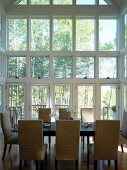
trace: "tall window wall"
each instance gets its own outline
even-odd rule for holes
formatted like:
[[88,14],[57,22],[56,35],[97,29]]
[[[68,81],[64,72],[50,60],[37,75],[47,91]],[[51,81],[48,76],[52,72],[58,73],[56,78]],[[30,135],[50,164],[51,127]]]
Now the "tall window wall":
[[[101,86],[107,84],[118,84],[118,64],[119,60],[118,45],[118,19],[117,17],[97,15],[90,16],[79,13],[81,15],[65,15],[55,14],[50,16],[48,15],[37,15],[7,16],[7,82],[9,89],[11,84],[12,83],[16,83],[23,85],[23,92],[21,92],[24,102],[23,110],[26,110],[26,114],[30,113],[29,117],[36,118],[37,116],[39,107],[52,107],[52,114],[56,114],[59,107],[68,107],[75,113],[75,117],[80,117],[80,111],[81,107],[93,107],[96,117],[102,117],[103,103],[101,107],[101,101],[94,100],[103,93]],[[112,106],[119,104],[113,100],[117,100],[109,87],[107,97],[107,101],[109,96],[113,98],[106,106],[106,102],[104,105],[110,111]],[[101,5],[112,5],[105,2],[106,1],[86,1],[86,4],[82,1],[76,1],[76,5],[96,5],[97,2]],[[65,3],[59,4],[61,1],[53,1],[53,5],[63,5],[63,9],[66,3],[73,6],[73,1],[63,1]],[[27,1],[23,0],[17,5],[26,5]],[[11,93],[9,93],[9,106],[13,98]],[[43,1],[44,5],[48,5],[50,1]],[[31,1],[32,6],[37,1]],[[25,100],[24,95],[28,95]]]

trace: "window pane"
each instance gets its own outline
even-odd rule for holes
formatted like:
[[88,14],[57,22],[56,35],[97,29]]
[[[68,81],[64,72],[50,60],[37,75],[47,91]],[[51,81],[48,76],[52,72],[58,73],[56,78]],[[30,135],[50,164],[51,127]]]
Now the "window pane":
[[125,23],[124,27],[125,33],[124,31],[125,42],[125,46],[127,46],[127,13],[125,16]]
[[95,4],[95,0],[76,0],[76,4],[79,5],[94,5]]
[[124,58],[124,77],[127,77],[127,55],[125,55]]
[[50,37],[49,30],[49,19],[31,19],[31,51],[49,51],[49,35]]
[[125,85],[124,84],[124,88],[123,91],[124,89],[123,100],[124,100],[123,103],[124,103],[123,106],[124,107],[123,110],[125,112],[127,112],[127,86]]
[[102,20],[104,19],[100,19],[99,22],[99,50],[102,51],[116,51],[116,47],[117,37],[116,35],[117,31],[117,22],[115,19],[111,19],[107,20],[109,19]]
[[17,107],[19,111],[19,115],[20,115],[19,119],[23,119],[24,117],[24,86],[22,85],[9,85],[8,88],[9,92],[8,90],[9,94],[9,98],[8,96],[9,102],[9,108],[12,107]]
[[2,16],[0,14],[0,46],[2,46],[1,37],[2,39]]
[[59,85],[55,86],[55,100],[56,114],[58,114],[58,108],[61,108],[59,107],[63,108],[67,108],[71,107],[70,104],[71,106],[70,101],[71,87],[68,85]]
[[53,67],[54,71],[53,70],[54,78],[72,78],[72,57],[70,56],[66,56],[64,57],[54,57],[53,63]]
[[94,20],[92,19],[77,19],[76,22],[76,50],[79,51],[93,51],[94,49]]
[[94,57],[77,57],[76,60],[76,78],[94,78]]
[[72,20],[70,19],[54,19],[53,22],[53,50],[56,51],[71,51],[72,49]]
[[69,5],[72,4],[72,0],[53,0],[53,4],[65,5]]
[[9,36],[9,41],[8,43],[10,52],[11,51],[25,51],[27,48],[27,44],[26,46],[27,42],[27,20],[25,19],[8,19]]
[[30,3],[32,5],[45,5],[49,4],[49,0],[31,0]]
[[117,58],[115,57],[99,57],[99,78],[116,78],[117,76]]
[[93,93],[93,86],[91,85],[82,85],[80,86],[79,84],[78,89],[78,118],[81,118],[81,108],[93,108],[93,96],[94,98]]
[[40,85],[41,86],[36,85],[34,86],[32,86],[32,119],[37,119],[38,117],[38,111],[40,107],[45,107],[43,108],[48,107],[49,107],[49,103],[48,99],[49,93],[49,86],[43,85],[44,86]]
[[16,4],[19,5],[27,5],[27,0],[23,0],[19,1],[17,0]]
[[8,77],[18,78],[22,77],[26,77],[26,57],[8,57]]
[[114,85],[103,85],[105,86],[101,86],[101,119],[115,119],[119,118],[116,116],[118,116],[116,112],[116,93],[117,95],[116,86]]
[[4,86],[0,85],[0,112],[4,111],[3,110],[3,87]]
[[113,4],[109,1],[111,0],[99,0],[99,5],[110,5]]
[[49,57],[45,57],[41,56],[42,57],[31,57],[31,77],[34,78],[48,78],[49,76]]
[[0,76],[2,76],[2,56],[0,54]]

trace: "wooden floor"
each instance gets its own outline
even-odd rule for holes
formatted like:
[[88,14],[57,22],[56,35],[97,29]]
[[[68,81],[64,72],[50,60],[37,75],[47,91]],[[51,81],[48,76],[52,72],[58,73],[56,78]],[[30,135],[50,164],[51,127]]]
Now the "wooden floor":
[[[3,135],[0,135],[0,170],[19,170],[19,151],[18,146],[14,145],[13,145],[10,153],[7,152],[4,161],[2,161],[3,146]],[[90,165],[88,169],[86,165],[87,164],[86,155],[86,144],[83,151],[83,149],[81,144],[83,143],[81,141],[80,146],[79,161],[78,170],[93,170],[93,161],[91,157],[90,161]],[[52,142],[50,150],[48,148],[48,162],[47,167],[46,169],[45,162],[43,164],[43,170],[55,170],[55,166],[54,162],[55,158],[54,147],[55,139],[56,138],[52,137]],[[118,169],[121,170],[127,170],[127,149],[125,145],[124,149],[124,153],[121,152],[121,148],[119,146],[118,151]],[[60,161],[59,163],[58,170],[75,170],[75,163],[72,161]],[[98,164],[98,170],[114,170],[114,162],[112,161],[110,166],[107,165],[107,161],[99,161]],[[22,170],[35,170],[35,162],[31,161],[26,163],[28,164],[25,167],[24,164]],[[48,143],[48,139],[46,137],[45,139],[45,143]]]

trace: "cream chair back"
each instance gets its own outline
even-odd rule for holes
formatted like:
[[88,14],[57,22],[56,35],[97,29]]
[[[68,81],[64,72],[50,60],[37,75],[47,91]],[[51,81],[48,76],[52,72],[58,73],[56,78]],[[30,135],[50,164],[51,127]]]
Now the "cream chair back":
[[12,135],[11,129],[12,129],[10,118],[10,116],[9,112],[3,112],[5,113],[1,113],[1,124],[4,136],[4,140],[5,144],[7,140],[8,142],[8,138]]
[[81,108],[81,122],[94,122],[93,108]]

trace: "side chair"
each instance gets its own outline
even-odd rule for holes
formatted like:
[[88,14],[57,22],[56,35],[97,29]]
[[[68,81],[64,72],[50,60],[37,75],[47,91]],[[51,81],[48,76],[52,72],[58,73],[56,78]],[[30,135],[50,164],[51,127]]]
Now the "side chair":
[[[51,108],[39,108],[38,119],[42,119],[43,121],[43,123],[49,123],[50,125],[51,121]],[[51,137],[50,135],[48,141],[49,139],[49,148],[50,150]]]
[[117,162],[118,158],[118,147],[119,141],[120,125],[120,121],[118,120],[97,120],[96,122],[96,126],[95,139],[94,144],[90,144],[86,147],[88,147],[87,158],[87,166],[89,166],[89,155],[91,154],[93,156],[94,162],[94,170],[97,170],[97,161],[100,160],[108,160],[108,165],[110,165],[110,160],[114,160],[115,166],[115,170],[118,170]]
[[55,153],[56,153],[55,158],[55,164],[56,170],[58,167],[58,161],[63,160],[71,160],[75,161],[76,167],[78,166],[79,148],[80,129],[80,121],[78,120],[57,120],[56,123],[56,136]]
[[18,121],[19,135],[19,153],[20,165],[19,169],[22,169],[22,160],[27,161],[33,160],[36,161],[36,169],[38,169],[38,161],[41,161],[41,165],[42,167],[42,162],[46,155],[46,165],[47,163],[47,144],[44,144],[43,141],[43,121],[41,120],[20,120]]
[[3,161],[6,153],[7,145],[10,144],[9,151],[10,152],[12,144],[16,144],[20,143],[18,141],[18,133],[14,133],[11,131],[12,129],[10,118],[10,116],[9,112],[5,112],[1,113],[1,124],[3,132],[4,138],[4,149],[2,159]]
[[[81,123],[90,123],[94,122],[93,108],[81,108]],[[82,137],[83,143],[83,150],[84,148],[84,136]],[[90,138],[87,138],[87,142],[88,144],[88,139]]]
[[124,152],[123,145],[126,144],[127,146],[127,112],[123,112],[123,118],[121,127],[120,132],[120,137],[119,144],[121,145],[121,149],[123,153]]
[[64,119],[62,120],[66,119],[70,119],[71,117],[71,112],[67,109],[69,108],[59,108],[59,119]]

